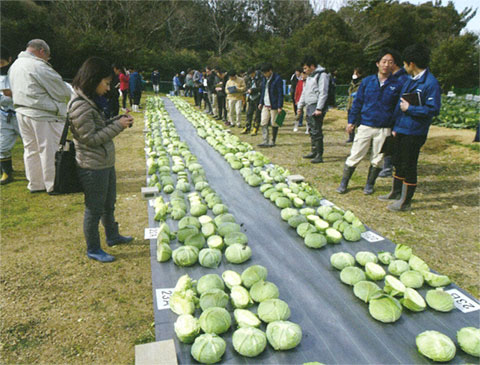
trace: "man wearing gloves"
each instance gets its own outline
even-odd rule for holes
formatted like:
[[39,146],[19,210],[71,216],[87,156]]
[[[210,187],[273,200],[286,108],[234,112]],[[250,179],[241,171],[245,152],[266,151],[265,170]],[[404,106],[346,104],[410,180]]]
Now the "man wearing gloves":
[[20,53],[17,59],[12,65],[9,71],[9,76],[13,100],[25,151],[24,154],[25,170],[30,192],[53,191],[55,175],[55,153],[58,147],[65,122],[67,103],[70,98],[70,90],[61,77],[48,62],[50,58],[50,48],[44,40],[35,39],[28,42],[26,50]]
[[303,157],[311,160],[312,163],[322,163],[324,147],[323,142],[323,121],[328,108],[327,104],[329,84],[329,76],[324,68],[318,64],[313,56],[307,56],[303,62],[303,69],[307,76],[297,108],[299,114],[303,114],[303,108],[306,107],[306,118],[311,140],[311,152]]

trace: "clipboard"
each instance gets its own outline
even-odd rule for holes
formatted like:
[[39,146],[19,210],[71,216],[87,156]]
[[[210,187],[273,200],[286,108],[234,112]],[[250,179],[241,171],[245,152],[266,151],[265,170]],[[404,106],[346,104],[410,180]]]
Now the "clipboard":
[[276,118],[275,121],[275,122],[278,126],[282,126],[284,122],[286,114],[285,110],[282,109],[282,111],[278,113]]
[[414,92],[410,93],[406,93],[402,94],[402,98],[406,100],[410,105],[415,106],[422,106],[422,102],[421,100],[420,93],[418,92]]

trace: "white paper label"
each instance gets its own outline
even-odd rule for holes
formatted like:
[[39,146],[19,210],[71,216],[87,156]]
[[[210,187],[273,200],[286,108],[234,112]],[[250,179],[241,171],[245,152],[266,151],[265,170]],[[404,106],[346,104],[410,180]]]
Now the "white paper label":
[[148,240],[153,239],[157,239],[159,232],[159,228],[157,227],[155,228],[145,228],[145,230],[144,239]]
[[449,290],[444,291],[448,293],[452,296],[454,300],[454,304],[456,307],[458,309],[464,313],[468,313],[479,310],[480,308],[480,304],[474,300],[468,297],[467,296],[456,289],[453,289]]
[[150,207],[154,207],[154,199],[149,199],[149,205]]
[[156,289],[157,308],[158,310],[169,309],[169,301],[172,294],[173,294],[174,288],[164,288],[162,289]]
[[325,199],[324,198],[321,202],[322,205],[325,206],[334,206],[334,203],[331,202]]
[[370,242],[378,242],[384,240],[384,238],[371,231],[367,231],[362,233],[361,232],[361,237],[367,241]]

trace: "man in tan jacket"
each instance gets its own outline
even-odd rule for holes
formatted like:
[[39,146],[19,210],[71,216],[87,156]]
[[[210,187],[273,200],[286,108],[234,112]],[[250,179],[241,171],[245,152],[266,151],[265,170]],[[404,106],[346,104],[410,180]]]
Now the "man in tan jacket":
[[55,178],[55,168],[54,157],[59,144],[65,121],[67,103],[70,98],[71,91],[61,77],[48,62],[50,58],[50,48],[44,40],[35,39],[28,42],[26,50],[20,53],[17,59],[12,65],[9,72],[13,101],[17,116],[20,131],[24,145],[24,158],[26,175],[28,182],[28,188],[31,193],[45,191],[52,192]]
[[236,123],[237,127],[241,127],[241,116],[243,100],[243,96],[246,90],[246,87],[244,79],[240,77],[238,77],[235,71],[229,71],[228,76],[228,80],[225,88],[227,96],[228,114],[228,121],[229,125],[234,126],[235,124],[234,117],[236,114]]

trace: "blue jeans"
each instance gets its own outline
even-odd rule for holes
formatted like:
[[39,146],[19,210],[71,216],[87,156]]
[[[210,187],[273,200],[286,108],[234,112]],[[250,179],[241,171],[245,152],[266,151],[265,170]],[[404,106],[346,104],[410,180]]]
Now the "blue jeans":
[[104,226],[107,239],[118,234],[118,227],[114,218],[114,213],[116,198],[116,180],[115,167],[105,169],[97,170],[78,168],[78,174],[84,190],[85,204],[85,210],[83,228],[88,252],[94,252],[100,249],[100,237],[98,228],[100,219]]

